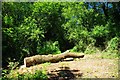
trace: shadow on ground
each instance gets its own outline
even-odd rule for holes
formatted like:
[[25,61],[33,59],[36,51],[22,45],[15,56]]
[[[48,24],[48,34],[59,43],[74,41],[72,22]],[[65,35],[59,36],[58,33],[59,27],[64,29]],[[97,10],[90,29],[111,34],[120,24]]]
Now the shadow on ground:
[[59,67],[59,70],[54,70],[48,73],[49,78],[47,79],[50,80],[72,80],[77,78],[78,76],[79,78],[83,76],[81,75],[84,74],[79,71],[81,70],[73,69],[75,70],[70,70],[70,68],[68,67]]

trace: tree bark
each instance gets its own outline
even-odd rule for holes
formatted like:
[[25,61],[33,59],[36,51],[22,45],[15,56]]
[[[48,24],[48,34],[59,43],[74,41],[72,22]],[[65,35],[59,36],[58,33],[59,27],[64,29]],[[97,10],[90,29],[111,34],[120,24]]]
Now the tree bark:
[[27,67],[38,64],[48,62],[58,62],[62,60],[63,59],[71,57],[74,58],[82,58],[85,56],[82,54],[70,53],[69,51],[69,53],[65,53],[53,55],[37,55],[30,57],[28,57],[24,58],[24,63],[25,67]]

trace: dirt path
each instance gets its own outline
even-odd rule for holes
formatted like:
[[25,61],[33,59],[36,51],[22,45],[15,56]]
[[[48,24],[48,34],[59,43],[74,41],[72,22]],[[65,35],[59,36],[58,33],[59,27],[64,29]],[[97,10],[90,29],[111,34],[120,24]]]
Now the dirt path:
[[22,74],[22,73],[29,72],[34,72],[36,70],[45,69],[47,72],[49,79],[50,80],[67,80],[81,78],[117,78],[118,76],[118,60],[116,59],[102,59],[99,54],[94,54],[96,55],[85,55],[85,57],[81,59],[77,59],[73,61],[67,61],[56,63],[52,63],[48,64],[50,63],[43,64],[32,66],[28,68],[19,69],[18,71]]

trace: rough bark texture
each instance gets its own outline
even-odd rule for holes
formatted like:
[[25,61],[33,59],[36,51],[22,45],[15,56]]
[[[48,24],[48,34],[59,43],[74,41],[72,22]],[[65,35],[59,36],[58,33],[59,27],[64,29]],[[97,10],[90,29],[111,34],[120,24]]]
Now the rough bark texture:
[[69,51],[69,53],[65,53],[53,55],[37,55],[30,57],[28,57],[24,58],[24,65],[27,67],[37,64],[43,63],[46,62],[57,62],[63,59],[71,57],[74,58],[82,58],[85,56],[82,54],[70,53]]

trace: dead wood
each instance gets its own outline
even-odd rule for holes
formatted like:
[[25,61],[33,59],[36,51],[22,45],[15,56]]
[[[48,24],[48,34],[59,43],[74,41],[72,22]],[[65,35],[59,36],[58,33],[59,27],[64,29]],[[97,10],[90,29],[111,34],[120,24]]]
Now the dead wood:
[[24,65],[27,67],[38,64],[48,62],[58,62],[62,60],[63,59],[71,57],[74,58],[82,58],[85,56],[83,54],[79,54],[73,53],[67,52],[69,53],[65,53],[53,55],[37,55],[30,57],[28,57],[24,58]]

